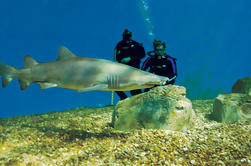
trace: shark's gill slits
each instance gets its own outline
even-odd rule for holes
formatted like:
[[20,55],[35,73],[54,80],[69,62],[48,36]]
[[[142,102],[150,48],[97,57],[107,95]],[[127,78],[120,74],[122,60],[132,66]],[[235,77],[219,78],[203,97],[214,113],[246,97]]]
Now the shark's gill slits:
[[117,75],[116,74],[117,78],[117,82],[116,82],[117,84],[117,88],[121,87],[119,85],[119,76]]
[[118,88],[119,88],[118,79],[118,75],[113,75],[114,80],[113,78],[114,81],[114,85],[113,85],[115,89]]
[[115,89],[119,88],[119,76],[117,75],[110,75],[108,76],[107,77],[107,81],[109,89],[110,88]]

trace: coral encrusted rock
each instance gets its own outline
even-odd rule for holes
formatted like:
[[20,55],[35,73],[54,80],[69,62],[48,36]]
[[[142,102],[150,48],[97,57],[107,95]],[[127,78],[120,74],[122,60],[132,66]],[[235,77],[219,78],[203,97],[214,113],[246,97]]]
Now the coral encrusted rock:
[[159,86],[150,90],[150,91],[131,97],[121,101],[116,105],[113,115],[113,119],[112,123],[115,129],[122,130],[138,129],[142,128],[149,129],[163,129],[176,130],[176,131],[188,128],[192,125],[191,120],[194,114],[191,101],[185,97],[186,92],[185,88],[181,86],[171,85],[165,86]]
[[238,120],[240,121],[244,121],[251,122],[251,96],[247,94],[235,93],[231,93],[229,94],[220,94],[215,100],[213,108],[213,112],[209,115],[209,119],[214,120],[220,122],[232,123]]
[[233,84],[232,91],[234,93],[242,93],[251,95],[251,77],[244,77],[246,78],[238,79],[234,85]]

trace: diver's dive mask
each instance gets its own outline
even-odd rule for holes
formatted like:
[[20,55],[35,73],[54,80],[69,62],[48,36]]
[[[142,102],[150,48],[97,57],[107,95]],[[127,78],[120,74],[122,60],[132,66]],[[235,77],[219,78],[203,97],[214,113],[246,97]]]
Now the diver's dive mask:
[[165,47],[166,49],[165,43],[160,41],[161,40],[154,40],[153,44],[154,48],[154,51],[156,55],[161,55],[162,57],[165,53]]

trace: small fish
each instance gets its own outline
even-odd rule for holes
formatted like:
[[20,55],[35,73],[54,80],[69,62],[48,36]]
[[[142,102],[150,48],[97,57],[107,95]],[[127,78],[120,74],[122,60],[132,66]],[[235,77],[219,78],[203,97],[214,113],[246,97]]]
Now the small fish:
[[84,57],[80,57],[75,55],[65,47],[61,46],[59,49],[57,60],[55,61],[44,63],[39,63],[30,56],[25,56],[24,61],[24,68],[17,69],[9,65],[0,62],[0,74],[2,77],[2,87],[5,87],[15,78],[19,79],[20,87],[23,91],[32,83],[36,83],[40,84],[40,89],[45,89],[55,87],[60,88],[73,89],[78,91],[76,92],[99,91],[127,91],[131,90],[147,88],[162,84],[163,84],[170,79],[167,77],[160,76],[137,69],[130,66],[102,59],[88,58]]

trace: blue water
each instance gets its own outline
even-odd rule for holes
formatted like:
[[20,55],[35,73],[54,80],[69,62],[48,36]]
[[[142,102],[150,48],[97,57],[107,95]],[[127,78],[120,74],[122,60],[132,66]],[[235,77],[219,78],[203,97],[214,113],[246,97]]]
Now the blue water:
[[[187,95],[190,99],[209,98],[215,97],[220,93],[229,93],[234,82],[239,78],[251,76],[250,67],[251,51],[250,47],[251,39],[251,10],[251,1],[247,0],[213,0],[207,1],[195,0],[191,1],[143,0],[111,0],[107,1],[57,0],[22,0],[14,0],[10,1],[4,0],[0,2],[0,61],[18,68],[23,67],[23,57],[28,54],[39,62],[46,62],[56,60],[58,47],[63,45],[79,56],[83,56],[113,60],[114,48],[117,42],[121,40],[123,31],[126,27],[133,32],[133,39],[139,42],[143,42],[146,51],[152,50],[152,39],[165,40],[167,47],[167,53],[178,59],[178,78],[175,84],[187,87]],[[41,91],[38,85],[31,85],[26,91],[21,91],[17,80],[15,80],[6,88],[0,88],[0,118],[57,111],[83,106],[101,106],[110,104],[111,92],[91,92],[79,94],[72,90],[54,88]],[[115,103],[119,100],[115,94]]]

